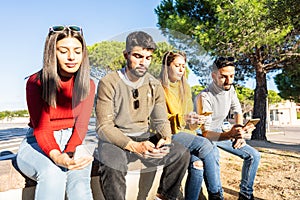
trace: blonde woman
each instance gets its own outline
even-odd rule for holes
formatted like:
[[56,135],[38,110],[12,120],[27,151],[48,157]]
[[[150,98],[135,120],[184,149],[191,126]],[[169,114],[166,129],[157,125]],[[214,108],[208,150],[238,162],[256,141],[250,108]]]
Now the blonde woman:
[[213,145],[209,140],[201,136],[197,136],[195,131],[199,126],[205,122],[205,116],[196,114],[193,110],[193,104],[190,86],[188,85],[185,74],[186,72],[186,54],[182,52],[167,51],[165,54],[162,61],[162,67],[160,75],[160,79],[165,93],[168,115],[173,135],[172,139],[180,143],[190,150],[191,156],[190,165],[188,169],[188,175],[185,190],[185,200],[198,200],[201,188],[203,177],[203,171],[209,195],[209,199],[223,199],[222,194],[218,187],[220,181],[216,175],[216,161],[213,152]]

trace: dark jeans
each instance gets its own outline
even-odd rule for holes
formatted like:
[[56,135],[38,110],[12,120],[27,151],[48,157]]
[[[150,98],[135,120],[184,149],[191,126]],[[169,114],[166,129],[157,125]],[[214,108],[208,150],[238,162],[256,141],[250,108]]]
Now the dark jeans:
[[171,200],[175,200],[179,192],[180,188],[181,182],[185,174],[189,164],[190,156],[189,150],[188,150],[177,142],[173,142],[174,145],[170,148],[170,153],[163,158],[158,159],[156,158],[148,158],[146,159],[134,153],[127,151],[116,146],[110,143],[99,140],[99,158],[100,164],[99,168],[100,182],[106,200],[125,200],[126,190],[126,181],[125,177],[127,173],[128,169],[127,164],[137,160],[139,158],[146,167],[142,171],[150,174],[155,173],[157,166],[164,165],[159,187],[157,192],[162,195]]

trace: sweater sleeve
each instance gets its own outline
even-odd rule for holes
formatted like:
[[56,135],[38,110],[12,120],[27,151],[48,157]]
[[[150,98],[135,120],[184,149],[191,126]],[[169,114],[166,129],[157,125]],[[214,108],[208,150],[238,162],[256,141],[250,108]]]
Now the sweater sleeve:
[[120,148],[124,148],[128,143],[131,139],[124,134],[115,124],[114,119],[115,119],[114,112],[114,98],[115,92],[113,86],[113,82],[112,84],[110,80],[109,82],[110,75],[108,75],[100,80],[99,80],[96,97],[96,114],[97,118],[96,131],[99,136],[101,140],[107,141],[120,147]]
[[50,120],[49,105],[43,100],[41,96],[42,92],[40,82],[36,78],[36,76],[31,76],[28,80],[26,86],[26,97],[28,109],[30,116],[30,125],[34,130],[34,135],[40,148],[45,152],[45,154],[49,156],[49,152],[54,149],[61,151],[55,139],[51,129]]
[[95,93],[95,86],[94,82],[90,79],[90,90],[89,94],[86,99],[85,99],[76,107],[74,111],[77,115],[73,129],[73,133],[69,141],[65,150],[65,152],[74,152],[76,147],[77,146],[81,144],[85,137],[88,129],[88,125],[92,110],[94,101]]

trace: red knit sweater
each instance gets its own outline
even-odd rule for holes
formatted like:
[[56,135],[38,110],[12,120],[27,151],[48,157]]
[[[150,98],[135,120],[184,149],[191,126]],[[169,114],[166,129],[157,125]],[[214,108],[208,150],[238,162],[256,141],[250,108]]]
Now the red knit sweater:
[[61,151],[53,135],[53,131],[69,128],[73,128],[73,133],[64,151],[65,152],[74,152],[77,145],[81,144],[86,134],[91,113],[93,106],[95,91],[95,83],[90,79],[90,91],[88,97],[77,106],[72,109],[72,97],[74,81],[74,77],[60,81],[61,87],[57,94],[57,108],[51,107],[42,99],[42,93],[41,82],[37,78],[37,74],[33,74],[27,81],[26,90],[26,96],[28,109],[30,116],[29,126],[34,129],[34,135],[40,148],[49,156],[50,151],[54,149]]

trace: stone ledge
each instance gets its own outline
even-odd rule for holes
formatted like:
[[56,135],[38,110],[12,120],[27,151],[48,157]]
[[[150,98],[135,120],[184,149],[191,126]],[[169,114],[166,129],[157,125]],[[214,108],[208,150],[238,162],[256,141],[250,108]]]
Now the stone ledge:
[[[17,167],[16,162],[16,154],[9,154],[11,155],[0,156],[0,199],[21,200],[33,200],[36,182],[27,177],[20,172]],[[131,200],[136,199],[139,188],[138,189],[140,170],[136,170],[136,166],[141,166],[141,163],[138,161],[129,164],[129,168],[130,170],[126,176],[126,182],[127,188],[126,195],[126,199]],[[99,182],[99,177],[98,173],[99,165],[99,161],[94,158],[91,174],[91,186],[93,194],[94,199],[100,200],[104,200],[103,194]],[[147,200],[151,200],[155,197],[163,167],[161,165],[157,170],[156,176],[154,180],[150,191],[149,192]]]
[[[18,169],[16,162],[16,154],[12,154],[8,155],[2,156],[0,158],[0,192],[4,192],[13,189],[20,189],[28,187],[36,186],[36,182],[33,180],[27,177],[20,171]],[[92,167],[91,176],[92,177],[98,176],[99,162],[98,160],[94,159]]]
[[[27,177],[20,172],[17,167],[16,162],[16,154],[9,154],[11,155],[0,156],[0,199],[21,200],[33,200],[36,182]],[[140,174],[137,168],[141,167],[141,163],[138,159],[137,161],[129,164],[128,166],[129,170],[126,176],[126,182],[127,188],[126,195],[126,199],[131,200],[136,199],[138,194],[139,186],[139,176]],[[93,194],[94,200],[104,200],[103,194],[99,182],[99,177],[98,173],[99,165],[99,161],[96,159],[94,159],[91,174],[91,186]],[[157,172],[151,188],[148,194],[147,200],[153,200],[156,194],[160,179],[163,170],[163,166],[159,166],[157,169]],[[201,192],[199,199],[203,200],[207,200],[207,194],[205,184],[203,184],[203,189],[204,194]],[[182,184],[182,188],[184,188],[186,177],[185,175]]]

